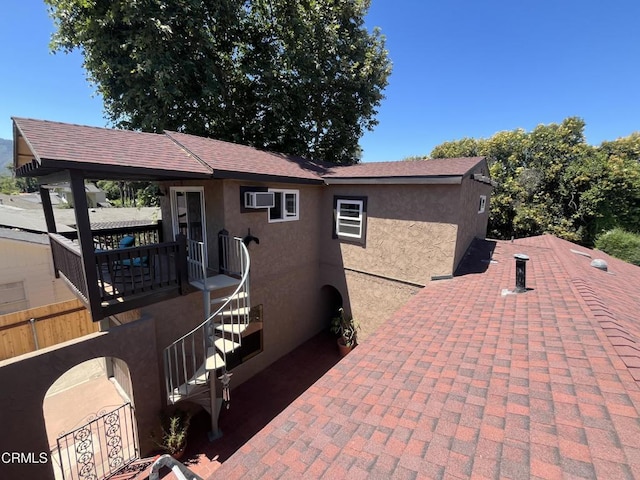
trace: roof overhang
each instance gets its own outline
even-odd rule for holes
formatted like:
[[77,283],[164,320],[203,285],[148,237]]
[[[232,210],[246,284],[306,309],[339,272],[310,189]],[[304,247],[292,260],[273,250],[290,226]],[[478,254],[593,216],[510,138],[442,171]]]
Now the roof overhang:
[[321,179],[304,178],[281,176],[256,173],[231,171],[219,170],[215,170],[212,177],[207,178],[221,179],[225,179],[245,181],[268,182],[313,185],[323,185],[325,182]]
[[[91,179],[145,180],[154,181],[180,179],[198,179],[211,178],[210,174],[178,171],[147,168],[95,164],[84,163],[80,165],[76,162],[60,160],[54,160],[43,158],[38,160],[32,157],[31,162],[22,165],[16,169],[16,176],[23,177],[43,177],[51,179],[61,175],[64,176],[67,171],[72,170],[81,171],[84,178]],[[58,183],[53,181],[43,179],[43,183]]]
[[324,180],[327,185],[341,185],[345,184],[364,185],[458,185],[462,183],[463,176],[458,175],[453,176],[431,176],[409,177],[355,177],[351,178],[341,177],[330,178],[325,177]]

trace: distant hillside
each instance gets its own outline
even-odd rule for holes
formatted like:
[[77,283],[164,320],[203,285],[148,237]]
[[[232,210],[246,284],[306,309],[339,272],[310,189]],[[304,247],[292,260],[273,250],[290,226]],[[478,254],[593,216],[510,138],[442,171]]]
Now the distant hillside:
[[7,166],[11,165],[12,161],[13,151],[12,140],[0,139],[0,175],[4,175],[9,173],[6,169]]

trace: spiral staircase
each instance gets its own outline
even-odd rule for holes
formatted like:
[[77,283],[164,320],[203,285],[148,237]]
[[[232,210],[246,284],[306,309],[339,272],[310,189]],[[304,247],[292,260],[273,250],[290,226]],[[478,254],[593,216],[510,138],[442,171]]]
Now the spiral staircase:
[[203,292],[205,313],[203,322],[165,348],[163,354],[167,400],[172,404],[187,400],[199,404],[212,415],[212,428],[211,437],[216,438],[222,435],[216,424],[223,401],[217,395],[217,379],[241,362],[242,335],[249,325],[250,300],[249,289],[249,276],[250,260],[248,250],[242,239],[219,234],[220,273],[208,277],[204,242],[187,240],[189,278],[191,284]]

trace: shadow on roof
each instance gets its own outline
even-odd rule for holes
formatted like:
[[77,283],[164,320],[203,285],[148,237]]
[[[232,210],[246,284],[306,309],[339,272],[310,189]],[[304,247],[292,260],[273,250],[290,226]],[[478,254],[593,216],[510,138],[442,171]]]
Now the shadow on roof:
[[475,238],[467,250],[463,259],[460,263],[453,276],[461,276],[471,274],[476,274],[485,272],[489,267],[497,242],[493,240],[490,240]]

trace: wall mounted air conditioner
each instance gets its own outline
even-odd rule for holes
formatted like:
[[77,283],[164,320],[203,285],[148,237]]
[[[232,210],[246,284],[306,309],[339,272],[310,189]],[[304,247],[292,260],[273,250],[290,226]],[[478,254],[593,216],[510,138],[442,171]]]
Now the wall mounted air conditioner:
[[273,192],[258,192],[250,191],[245,193],[245,208],[261,209],[274,207],[275,203],[274,194]]

